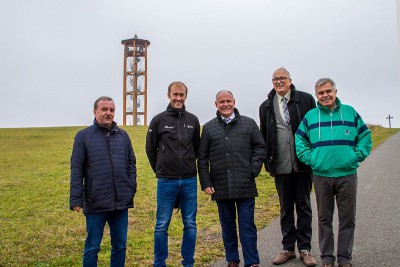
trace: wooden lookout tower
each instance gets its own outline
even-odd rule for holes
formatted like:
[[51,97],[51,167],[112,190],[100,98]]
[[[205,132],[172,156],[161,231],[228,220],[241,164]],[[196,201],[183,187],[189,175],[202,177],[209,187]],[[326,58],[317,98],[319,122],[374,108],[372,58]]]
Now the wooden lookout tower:
[[139,39],[135,34],[134,38],[120,41],[124,46],[124,59],[123,82],[123,125],[142,125],[147,126],[147,48],[151,43],[147,40]]

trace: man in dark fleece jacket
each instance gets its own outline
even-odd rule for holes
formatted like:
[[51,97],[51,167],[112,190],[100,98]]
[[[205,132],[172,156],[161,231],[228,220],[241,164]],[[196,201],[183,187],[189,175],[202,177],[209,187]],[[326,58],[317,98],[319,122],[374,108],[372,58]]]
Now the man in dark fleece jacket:
[[254,221],[255,198],[258,194],[255,179],[261,170],[265,155],[265,147],[263,138],[257,124],[253,119],[240,115],[235,106],[235,99],[230,91],[222,91],[217,94],[215,104],[217,111],[217,117],[208,122],[204,125],[199,149],[198,167],[202,191],[216,199],[228,267],[238,267],[240,262],[238,250],[238,240],[236,228],[236,212],[238,218],[239,232],[243,253],[245,267],[256,267],[260,262],[257,247],[257,231]]
[[112,248],[111,253],[110,266],[125,266],[128,219],[128,208],[133,208],[133,199],[136,192],[136,160],[129,136],[126,132],[118,127],[114,121],[115,105],[111,98],[102,96],[94,102],[94,124],[78,132],[75,137],[71,159],[70,209],[79,212],[83,209],[86,219],[86,226],[87,234],[83,258],[83,267],[97,266],[97,260],[104,229],[106,222],[109,224]]
[[185,84],[181,82],[174,82],[169,85],[167,95],[170,101],[166,111],[162,112],[154,117],[149,126],[146,141],[146,152],[151,166],[156,174],[157,180],[157,205],[156,222],[154,234],[154,261],[153,265],[162,267],[166,266],[165,260],[168,258],[168,230],[173,210],[176,202],[180,203],[183,224],[184,224],[182,245],[181,243],[182,266],[189,267],[194,266],[194,255],[197,233],[196,223],[197,203],[197,176],[196,161],[200,136],[200,126],[198,118],[194,115],[186,111],[184,103],[186,99],[188,90]]

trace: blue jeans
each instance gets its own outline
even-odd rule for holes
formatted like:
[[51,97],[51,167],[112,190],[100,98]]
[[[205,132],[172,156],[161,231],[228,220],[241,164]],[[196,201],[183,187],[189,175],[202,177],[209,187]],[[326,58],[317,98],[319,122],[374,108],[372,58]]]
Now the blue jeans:
[[241,242],[245,267],[260,263],[257,245],[257,229],[254,222],[254,216],[255,198],[244,198],[246,199],[217,200],[218,210],[226,256],[226,261],[240,263],[238,248],[238,240],[236,226],[236,209],[238,219],[240,242]]
[[83,267],[96,267],[97,265],[98,255],[105,225],[107,221],[108,223],[110,231],[112,249],[111,250],[110,267],[120,267],[125,265],[128,219],[128,209],[108,212],[96,213],[85,213],[86,221],[86,228],[87,234],[83,257]]
[[174,207],[175,201],[179,198],[182,217],[184,227],[183,230],[183,238],[181,246],[181,254],[183,259],[181,262],[183,266],[190,267],[194,265],[194,255],[197,233],[196,223],[197,203],[197,177],[190,178],[181,179],[167,178],[158,178],[157,191],[157,207],[156,222],[154,234],[154,266],[166,266],[165,260],[168,258],[168,231]]

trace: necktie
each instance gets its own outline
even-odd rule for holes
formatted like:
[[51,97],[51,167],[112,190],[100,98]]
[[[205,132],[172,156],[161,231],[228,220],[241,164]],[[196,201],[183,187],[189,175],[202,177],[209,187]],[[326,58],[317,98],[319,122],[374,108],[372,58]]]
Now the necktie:
[[232,120],[229,118],[224,118],[223,120],[224,120],[226,124],[227,122],[227,124]]
[[284,119],[287,125],[288,123],[289,125],[290,118],[288,109],[287,104],[287,99],[288,98],[284,97],[283,96],[282,103],[284,114]]

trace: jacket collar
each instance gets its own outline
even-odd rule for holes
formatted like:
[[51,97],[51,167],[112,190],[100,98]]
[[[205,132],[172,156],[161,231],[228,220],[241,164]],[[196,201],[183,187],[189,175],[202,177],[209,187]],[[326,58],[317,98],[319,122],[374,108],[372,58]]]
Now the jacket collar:
[[[319,109],[330,113],[331,112],[328,107],[323,106],[318,102],[317,101],[317,106]],[[333,112],[339,109],[340,109],[341,104],[341,100],[340,102],[339,98],[336,97],[335,104],[336,102],[336,107],[331,111]]]
[[94,127],[96,131],[102,130],[104,131],[108,131],[110,132],[116,130],[117,123],[114,120],[112,123],[111,127],[109,128],[103,126],[99,124],[96,120],[97,119],[94,119],[93,124]]
[[[237,120],[240,116],[240,114],[237,108],[234,108],[234,111],[235,117],[232,121],[232,122]],[[222,120],[223,122],[222,117],[218,111],[216,113],[218,120],[222,122]]]
[[166,108],[167,113],[173,116],[176,116],[184,114],[186,110],[184,104],[181,110],[179,110],[172,108],[171,104],[168,104],[167,109]]

